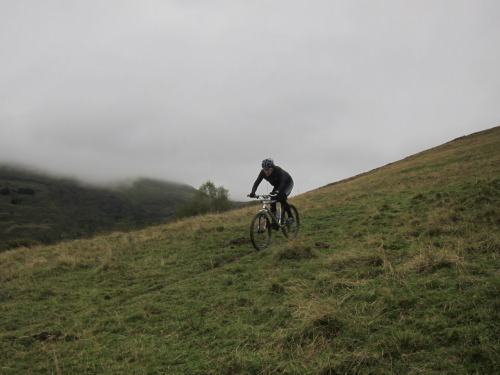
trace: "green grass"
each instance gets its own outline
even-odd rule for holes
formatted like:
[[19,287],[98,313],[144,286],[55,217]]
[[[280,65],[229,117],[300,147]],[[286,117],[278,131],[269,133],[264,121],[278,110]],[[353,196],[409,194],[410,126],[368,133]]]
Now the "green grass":
[[493,374],[499,369],[499,277],[498,256],[500,248],[500,127],[457,140],[378,169],[291,199],[300,210],[303,226],[297,239],[289,242],[277,233],[267,251],[254,251],[248,233],[255,206],[217,215],[200,216],[131,233],[119,233],[45,247],[23,248],[0,254],[0,374],[322,374]]

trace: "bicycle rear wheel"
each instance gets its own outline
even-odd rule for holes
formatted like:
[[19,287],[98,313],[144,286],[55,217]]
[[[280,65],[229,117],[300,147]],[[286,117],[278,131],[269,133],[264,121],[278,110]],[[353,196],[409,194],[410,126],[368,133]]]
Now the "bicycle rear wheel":
[[283,212],[283,219],[285,224],[282,228],[282,231],[285,237],[292,239],[296,237],[300,229],[300,219],[298,211],[295,206],[289,205],[293,216],[291,218],[287,212]]
[[267,248],[270,243],[271,239],[271,224],[266,214],[262,213],[257,213],[254,217],[251,223],[250,231],[250,235],[251,241],[255,249],[260,250]]

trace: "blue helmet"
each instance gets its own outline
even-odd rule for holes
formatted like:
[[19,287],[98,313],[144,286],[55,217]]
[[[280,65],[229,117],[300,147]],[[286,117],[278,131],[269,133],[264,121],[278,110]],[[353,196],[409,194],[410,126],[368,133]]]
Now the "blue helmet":
[[269,169],[274,167],[274,162],[272,158],[268,158],[262,161],[262,168],[265,169]]

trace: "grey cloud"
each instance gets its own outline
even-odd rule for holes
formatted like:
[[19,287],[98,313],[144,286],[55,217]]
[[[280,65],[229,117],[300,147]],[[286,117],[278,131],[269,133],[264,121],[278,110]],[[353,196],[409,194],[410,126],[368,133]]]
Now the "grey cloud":
[[466,134],[499,125],[500,78],[497,72],[500,61],[500,27],[497,21],[500,5],[496,0],[458,0],[406,2],[388,1],[227,1],[91,1],[80,2],[20,0],[0,4],[0,161],[15,161],[98,182],[142,175],[188,183],[197,187],[208,179],[229,189],[233,199],[244,199],[257,173],[261,159],[270,156],[295,176],[297,194],[399,159]]

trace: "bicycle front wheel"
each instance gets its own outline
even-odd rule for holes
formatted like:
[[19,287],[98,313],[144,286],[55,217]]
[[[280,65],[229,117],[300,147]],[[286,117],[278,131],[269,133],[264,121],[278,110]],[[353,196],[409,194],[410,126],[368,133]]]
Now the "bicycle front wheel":
[[282,227],[282,231],[285,237],[292,239],[296,237],[300,229],[300,219],[298,211],[295,206],[289,204],[292,214],[291,218],[288,213],[284,211],[284,221],[285,225]]
[[260,250],[267,248],[270,243],[271,239],[271,224],[266,214],[262,213],[257,213],[254,217],[251,223],[250,231],[250,235],[251,241],[255,249]]

